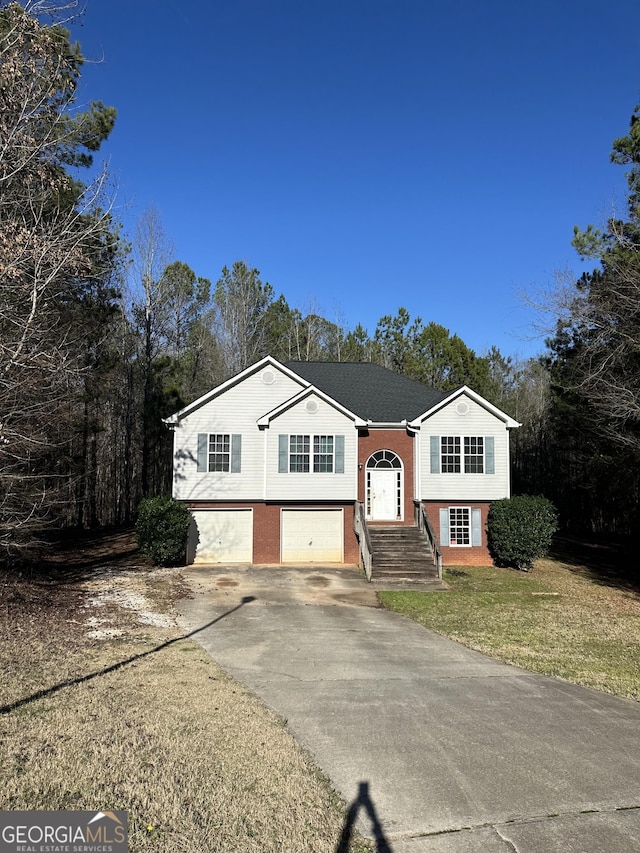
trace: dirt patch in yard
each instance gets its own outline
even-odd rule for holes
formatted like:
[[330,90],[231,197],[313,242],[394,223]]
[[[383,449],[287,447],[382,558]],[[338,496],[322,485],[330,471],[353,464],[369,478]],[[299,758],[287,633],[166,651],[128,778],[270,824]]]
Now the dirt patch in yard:
[[[174,604],[187,592],[180,569],[156,569],[137,553],[132,534],[111,534],[91,540],[87,536],[52,551],[25,576],[0,576],[0,760],[1,807],[5,809],[123,809],[129,813],[130,850],[207,853],[211,851],[334,851],[344,825],[345,807],[286,728],[286,724],[230,678],[175,626]],[[368,850],[367,845],[355,839],[351,851]]]

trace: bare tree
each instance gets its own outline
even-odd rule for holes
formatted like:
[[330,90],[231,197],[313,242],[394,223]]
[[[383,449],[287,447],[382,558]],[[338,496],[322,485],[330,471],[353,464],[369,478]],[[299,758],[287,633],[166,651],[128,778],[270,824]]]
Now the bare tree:
[[142,495],[146,496],[156,491],[157,472],[162,463],[157,457],[158,443],[162,437],[158,432],[160,414],[156,407],[158,375],[156,369],[157,360],[162,351],[167,333],[167,313],[163,302],[160,284],[164,270],[173,258],[173,247],[167,235],[157,209],[151,208],[142,214],[136,225],[133,248],[131,296],[133,321],[139,336],[139,343],[136,361],[137,375],[133,382],[134,389],[142,385],[140,445],[141,458],[140,471]]
[[161,423],[161,418],[181,407],[195,390],[207,390],[202,384],[210,382],[210,388],[219,377],[219,362],[211,329],[214,313],[210,298],[210,281],[197,275],[186,263],[174,260],[174,250],[157,211],[153,208],[146,211],[138,221],[133,242],[133,257],[130,272],[130,314],[137,337],[136,355],[132,366],[132,402],[138,392],[138,408],[142,415],[139,426],[139,448],[131,447],[132,458],[139,456],[140,482],[142,495],[163,494],[168,490],[170,481],[170,436]]
[[67,173],[68,166],[91,165],[91,156],[114,124],[115,112],[96,102],[84,114],[71,112],[83,57],[78,48],[70,45],[67,32],[58,23],[42,24],[37,14],[62,15],[71,7],[35,1],[23,7],[16,3],[0,3],[0,279],[3,285],[0,295],[0,543],[5,549],[22,546],[46,523],[59,516],[70,500],[68,446],[68,426],[75,416],[73,401],[81,389],[81,376],[86,367],[83,329],[78,324],[78,306],[90,298],[105,274],[112,224],[104,191],[104,176],[85,189]]
[[161,281],[164,270],[174,258],[174,248],[166,232],[159,213],[156,208],[149,208],[141,215],[136,224],[132,248],[132,275],[130,289],[130,296],[134,319],[143,339],[143,348],[145,361],[149,364],[160,350],[166,335],[167,318],[161,291]]

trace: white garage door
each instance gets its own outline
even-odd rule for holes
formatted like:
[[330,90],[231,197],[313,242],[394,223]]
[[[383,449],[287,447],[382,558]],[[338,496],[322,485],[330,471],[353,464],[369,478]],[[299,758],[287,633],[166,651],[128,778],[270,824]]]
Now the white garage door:
[[282,510],[281,525],[281,542],[282,562],[343,562],[343,509],[331,509],[329,510]]
[[251,508],[245,509],[205,510],[191,510],[197,528],[194,563],[251,563],[253,555],[253,513]]

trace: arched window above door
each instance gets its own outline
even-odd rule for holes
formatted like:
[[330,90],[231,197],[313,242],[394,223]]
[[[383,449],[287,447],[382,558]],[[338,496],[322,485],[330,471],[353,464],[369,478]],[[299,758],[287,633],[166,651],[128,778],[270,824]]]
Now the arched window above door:
[[402,463],[399,457],[391,451],[387,450],[381,450],[374,453],[368,460],[366,465],[367,469],[374,469],[378,468],[383,469],[402,469]]

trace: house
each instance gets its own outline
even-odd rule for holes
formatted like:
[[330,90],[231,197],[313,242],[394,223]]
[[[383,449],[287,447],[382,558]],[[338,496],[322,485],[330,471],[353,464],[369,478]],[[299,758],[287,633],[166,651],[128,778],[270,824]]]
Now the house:
[[174,433],[173,497],[185,502],[194,516],[188,561],[266,564],[322,562],[357,564],[361,559],[362,526],[413,526],[426,520],[441,550],[444,564],[490,564],[486,540],[486,518],[491,501],[510,496],[509,435],[519,424],[466,386],[450,393],[439,392],[371,363],[281,362],[267,356],[165,420]]

